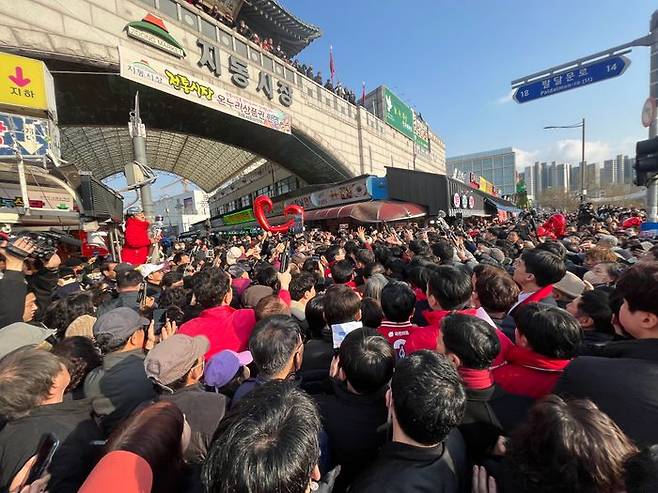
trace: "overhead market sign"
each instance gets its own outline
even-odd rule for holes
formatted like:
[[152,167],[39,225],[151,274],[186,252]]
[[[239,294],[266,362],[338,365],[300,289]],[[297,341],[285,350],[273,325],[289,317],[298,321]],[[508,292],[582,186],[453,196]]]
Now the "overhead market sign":
[[182,69],[162,63],[130,49],[120,46],[119,50],[120,56],[120,75],[124,78],[184,99],[243,119],[283,133],[291,133],[291,117],[282,111],[266,107],[213,85],[202,80]]
[[186,54],[182,46],[169,32],[161,18],[149,13],[140,21],[132,22],[126,25],[126,31],[128,36],[179,58],[184,58]]

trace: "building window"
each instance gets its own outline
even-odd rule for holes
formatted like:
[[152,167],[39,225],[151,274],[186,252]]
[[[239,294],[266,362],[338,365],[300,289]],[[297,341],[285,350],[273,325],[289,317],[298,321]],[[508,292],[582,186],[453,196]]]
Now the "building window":
[[272,185],[267,186],[257,190],[255,194],[256,196],[265,195],[272,197],[274,196],[273,192]]
[[287,193],[296,189],[298,184],[297,182],[297,178],[293,176],[290,176],[276,183],[275,196],[283,195],[283,194]]
[[241,207],[244,208],[249,207],[251,204],[251,197],[250,195],[246,195],[241,198]]

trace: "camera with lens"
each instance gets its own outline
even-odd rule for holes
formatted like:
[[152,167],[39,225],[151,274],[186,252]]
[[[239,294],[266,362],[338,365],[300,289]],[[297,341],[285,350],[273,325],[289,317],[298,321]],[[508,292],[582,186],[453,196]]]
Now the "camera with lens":
[[[61,243],[67,244],[79,248],[82,246],[82,242],[63,231],[52,227],[50,230],[38,232],[23,232],[6,235],[6,238],[9,244],[6,248],[7,252],[17,257],[22,258],[30,257],[41,261],[46,264],[57,251],[57,247]],[[15,246],[15,243],[20,239],[24,239],[29,241],[35,246],[35,250],[29,253]]]
[[[11,254],[20,258],[25,258],[29,257],[40,260],[44,263],[48,262],[56,252],[58,240],[47,233],[39,233],[29,232],[18,235],[10,235],[8,239],[9,243],[6,249]],[[22,238],[28,240],[34,244],[35,250],[29,253],[15,246],[15,243]]]

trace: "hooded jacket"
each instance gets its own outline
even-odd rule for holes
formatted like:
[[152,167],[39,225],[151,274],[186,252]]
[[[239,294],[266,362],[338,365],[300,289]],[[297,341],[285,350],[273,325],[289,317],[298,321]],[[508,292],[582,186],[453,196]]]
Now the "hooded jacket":
[[505,363],[493,369],[494,382],[508,393],[525,396],[537,399],[551,393],[562,373],[572,360],[568,359],[556,359],[545,356],[523,347],[512,345],[508,349],[505,355]]

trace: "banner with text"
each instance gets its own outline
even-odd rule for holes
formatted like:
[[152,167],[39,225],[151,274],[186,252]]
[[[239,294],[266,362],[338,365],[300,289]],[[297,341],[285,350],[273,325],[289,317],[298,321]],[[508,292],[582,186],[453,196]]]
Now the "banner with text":
[[119,47],[120,57],[120,75],[127,79],[162,91],[192,102],[206,106],[211,108],[284,133],[291,133],[291,117],[282,111],[266,107],[196,78],[185,71],[165,64],[124,47]]
[[414,127],[415,142],[418,146],[427,151],[430,149],[429,144],[429,128],[427,123],[414,112],[413,129]]
[[387,124],[394,128],[409,138],[415,140],[414,127],[414,117],[413,110],[386,87],[383,87],[384,101],[384,118]]

